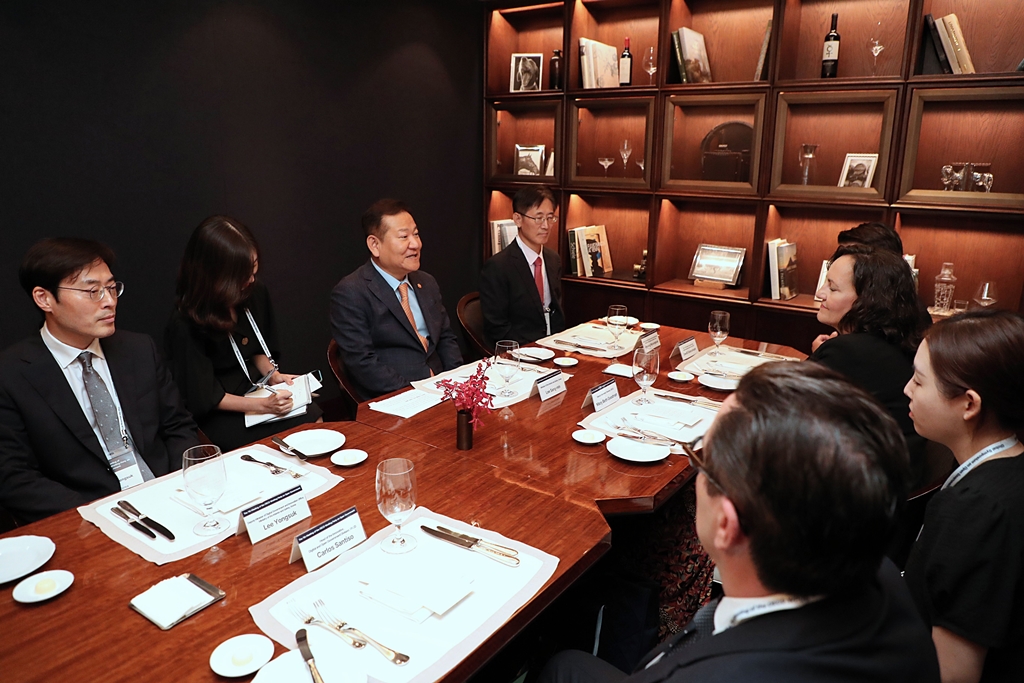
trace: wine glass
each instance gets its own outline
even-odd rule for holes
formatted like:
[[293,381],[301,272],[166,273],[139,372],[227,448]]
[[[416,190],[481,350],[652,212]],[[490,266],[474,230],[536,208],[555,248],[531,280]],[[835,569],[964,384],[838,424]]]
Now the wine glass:
[[619,149],[619,152],[622,158],[624,167],[624,174],[627,167],[627,163],[633,149],[631,143],[629,139],[624,139]]
[[633,363],[634,379],[642,391],[642,396],[632,402],[637,405],[652,404],[651,400],[646,397],[647,389],[656,381],[660,368],[660,354],[658,348],[647,351],[640,347],[634,352]]
[[225,517],[213,515],[214,505],[223,496],[226,486],[226,471],[219,446],[206,444],[189,448],[182,454],[182,471],[185,489],[190,498],[203,509],[204,520],[200,522],[193,528],[193,532],[200,536],[211,536],[229,529],[229,522]]
[[716,310],[711,312],[710,319],[708,327],[709,333],[715,345],[715,350],[710,355],[718,356],[722,355],[720,351],[720,345],[726,340],[729,335],[730,319],[730,313],[726,311]]
[[520,370],[521,361],[519,351],[519,343],[511,340],[501,340],[496,345],[495,352],[496,360],[495,367],[499,375],[503,380],[503,386],[497,396],[507,398],[516,396],[516,392],[509,388],[510,381]]
[[628,321],[627,314],[627,307],[623,305],[613,305],[609,307],[606,321],[615,342],[609,348],[613,350],[621,350],[625,348],[618,344],[621,335],[625,329]]
[[657,70],[655,48],[652,46],[647,49],[642,62],[643,70],[649,74],[649,84],[653,84],[653,75]]
[[640,168],[642,173],[644,172],[645,168],[645,159],[642,157],[635,160],[636,165]]
[[885,48],[881,43],[879,39],[882,28],[880,20],[873,29],[873,36],[867,42],[867,46],[873,57],[872,70],[872,76],[877,75],[878,57]]
[[974,296],[974,301],[981,307],[986,308],[994,305],[998,300],[997,286],[995,281],[984,281],[979,284]]
[[613,164],[613,158],[607,157],[599,157],[598,160],[600,164],[604,167],[604,174],[607,178],[607,171],[609,167]]
[[401,534],[401,526],[416,508],[416,478],[413,464],[410,460],[402,458],[393,458],[381,461],[377,466],[376,477],[376,494],[378,509],[384,517],[396,527],[394,534],[381,543],[381,548],[385,553],[398,554],[408,552],[417,545],[415,537]]

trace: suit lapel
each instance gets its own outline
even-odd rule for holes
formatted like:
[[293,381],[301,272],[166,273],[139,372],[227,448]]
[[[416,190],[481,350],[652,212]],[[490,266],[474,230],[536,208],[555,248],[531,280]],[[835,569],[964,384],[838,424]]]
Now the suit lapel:
[[419,346],[420,344],[418,335],[412,326],[401,305],[396,292],[392,290],[371,262],[367,262],[364,267],[364,275],[369,289],[392,313],[398,321],[412,337]]
[[138,404],[133,398],[134,392],[130,389],[138,386],[137,374],[132,359],[119,352],[119,346],[112,338],[101,342],[108,368],[110,372],[118,398],[118,403],[130,434],[133,435],[133,442],[138,453],[141,457],[141,445],[134,436],[144,434],[138,411]]

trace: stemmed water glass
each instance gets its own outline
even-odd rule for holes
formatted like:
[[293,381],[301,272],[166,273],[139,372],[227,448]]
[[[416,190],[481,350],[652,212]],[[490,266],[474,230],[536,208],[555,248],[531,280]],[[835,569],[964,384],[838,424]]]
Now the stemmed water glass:
[[997,286],[995,281],[983,281],[978,287],[974,296],[974,300],[980,307],[987,308],[997,303],[998,299]]
[[657,70],[655,50],[653,46],[648,48],[643,59],[642,64],[643,70],[649,74],[649,84],[653,84],[653,75]]
[[503,380],[503,386],[497,396],[507,398],[516,396],[516,392],[509,388],[510,381],[520,370],[521,359],[519,352],[519,343],[511,340],[502,340],[497,343],[495,349],[496,362],[495,367],[499,375]]
[[720,345],[726,340],[729,335],[730,319],[730,313],[725,311],[717,310],[711,312],[710,319],[708,327],[709,333],[715,345],[715,350],[710,355],[718,356],[722,355],[720,351]]
[[414,537],[402,534],[401,526],[416,508],[416,478],[413,464],[410,460],[402,458],[385,459],[378,464],[376,474],[376,494],[378,509],[383,516],[395,526],[395,533],[380,544],[385,553],[398,554],[407,552],[414,548],[417,543]]
[[647,351],[640,347],[634,352],[633,363],[633,377],[642,390],[642,396],[632,402],[637,405],[652,404],[651,400],[646,397],[647,390],[656,380],[660,370],[660,354],[658,348]]
[[609,167],[614,163],[613,158],[609,157],[599,157],[598,160],[601,165],[604,169],[604,174],[607,178],[607,172]]
[[194,533],[201,536],[211,536],[229,529],[229,521],[221,516],[214,516],[214,506],[224,494],[226,486],[226,471],[219,446],[206,444],[189,448],[182,454],[182,471],[185,490],[191,499],[203,509],[204,519],[193,528]]
[[624,167],[624,174],[627,167],[627,163],[633,149],[631,143],[629,139],[624,139],[619,149],[619,152],[622,158]]
[[609,307],[606,321],[614,340],[613,345],[609,348],[613,350],[621,350],[625,348],[619,345],[619,338],[627,325],[628,320],[627,315],[627,307],[623,305],[613,305]]
[[877,76],[878,61],[878,57],[885,48],[881,43],[879,39],[881,35],[881,23],[879,20],[874,28],[873,35],[867,42],[867,46],[873,57],[872,70],[872,76]]

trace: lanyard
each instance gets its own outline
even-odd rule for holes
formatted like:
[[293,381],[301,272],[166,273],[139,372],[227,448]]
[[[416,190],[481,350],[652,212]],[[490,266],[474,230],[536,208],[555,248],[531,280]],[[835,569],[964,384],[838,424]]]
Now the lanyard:
[[[262,335],[251,313],[247,307],[244,312],[250,324],[264,353],[269,360],[271,364],[275,369],[278,367],[276,363],[273,359]],[[237,344],[231,333],[229,333],[229,340],[235,355],[245,376],[252,381]]]
[[976,467],[999,453],[1014,447],[1019,444],[1018,436],[1014,435],[1003,440],[988,446],[977,453],[958,467],[947,479],[941,487],[942,490],[954,486],[965,476]]

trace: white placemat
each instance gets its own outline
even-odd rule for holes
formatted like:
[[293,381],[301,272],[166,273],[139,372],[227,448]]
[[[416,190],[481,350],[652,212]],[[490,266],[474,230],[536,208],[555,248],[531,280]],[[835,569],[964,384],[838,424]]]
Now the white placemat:
[[[641,396],[640,390],[623,398],[602,411],[593,413],[578,423],[581,427],[599,431],[613,437],[624,431],[628,432],[630,427],[656,433],[673,440],[691,442],[705,434],[710,428],[717,414],[714,408],[718,403],[705,399],[696,399],[700,403],[668,399],[658,395],[682,397],[686,395],[649,389],[647,394],[652,404],[638,405],[633,402]],[[680,446],[673,446],[670,451],[679,455],[684,452]]]
[[[263,632],[286,647],[295,649],[294,632],[305,625],[292,613],[293,604],[314,615],[313,601],[322,598],[333,615],[410,658],[406,664],[398,668],[370,646],[357,651],[338,639],[337,648],[352,670],[365,672],[371,680],[399,683],[437,680],[467,656],[540,590],[557,568],[558,558],[532,547],[419,507],[402,528],[417,538],[417,547],[402,556],[384,553],[378,545],[395,530],[389,526],[323,568],[298,579],[249,609],[254,621]],[[471,593],[440,616],[432,614],[419,624],[383,603],[361,595],[367,580],[394,580],[400,588],[402,576],[446,574],[471,581]],[[522,564],[510,568],[480,554],[428,536],[419,529],[421,524],[444,526],[516,549]]]
[[769,354],[759,355],[755,352],[750,353],[739,351],[732,347],[720,346],[721,355],[714,355],[715,347],[711,346],[703,350],[688,361],[678,365],[677,369],[697,375],[701,375],[710,370],[728,374],[743,375],[755,367],[766,363],[797,359],[788,359],[775,354]]
[[[486,391],[493,396],[493,408],[498,409],[516,404],[529,398],[533,392],[536,380],[554,371],[552,368],[537,366],[527,362],[522,362],[518,371],[511,379],[509,387],[516,395],[509,397],[502,397],[497,394],[504,389],[504,381],[495,362],[486,371]],[[476,372],[481,361],[476,361],[462,366],[430,378],[413,382],[411,386],[420,391],[441,396],[445,392],[437,383],[446,379],[462,382],[466,380]],[[573,376],[562,372],[562,378],[567,381]]]
[[[574,352],[600,358],[616,358],[632,353],[639,337],[645,332],[630,330],[625,331],[619,336],[618,344],[622,349],[610,349],[614,342],[614,338],[608,326],[592,323],[584,323],[559,333],[538,340],[536,344],[561,351]],[[580,348],[572,345],[577,344],[593,348]]]
[[[228,530],[216,536],[198,536],[191,530],[203,517],[177,500],[184,489],[182,473],[177,471],[78,508],[83,518],[99,527],[108,537],[151,562],[159,565],[183,559],[213,546],[236,533],[239,511],[248,503],[253,504],[300,484],[307,499],[311,499],[331,489],[344,479],[322,467],[290,457],[262,445],[253,445],[224,454],[228,486],[223,498],[237,505],[223,514],[230,522]],[[157,533],[155,540],[143,535],[110,511],[119,500],[126,500],[142,512],[167,527],[177,537],[172,542]],[[240,460],[243,454],[297,471],[306,471],[306,475],[298,479],[285,474],[273,475],[267,467]]]
[[369,406],[372,410],[383,413],[398,416],[406,419],[435,406],[442,402],[443,398],[438,394],[415,389],[411,389],[381,401],[370,402]]

